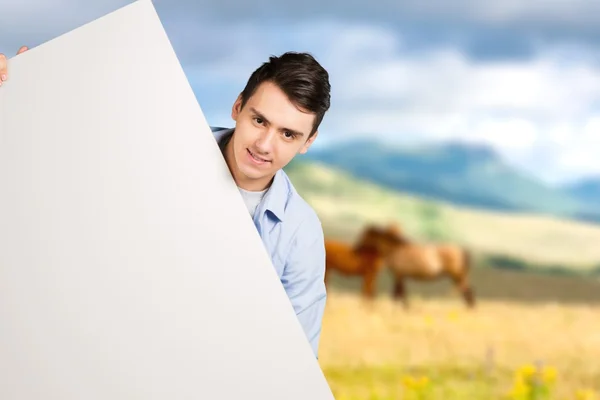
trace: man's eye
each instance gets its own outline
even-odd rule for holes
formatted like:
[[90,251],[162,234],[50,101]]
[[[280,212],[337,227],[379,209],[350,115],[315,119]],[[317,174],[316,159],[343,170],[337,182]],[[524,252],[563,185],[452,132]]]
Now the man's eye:
[[260,124],[264,121],[260,118],[256,117],[255,120],[255,121]]

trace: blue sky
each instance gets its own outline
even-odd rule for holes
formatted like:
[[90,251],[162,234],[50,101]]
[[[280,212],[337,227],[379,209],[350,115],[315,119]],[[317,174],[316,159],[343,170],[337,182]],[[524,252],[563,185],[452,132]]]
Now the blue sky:
[[[549,182],[557,182],[591,174],[600,174],[600,115],[600,2],[592,0],[574,0],[558,2],[505,0],[493,2],[466,0],[444,0],[412,1],[384,0],[367,5],[367,1],[325,2],[321,1],[283,2],[273,0],[233,1],[154,0],[154,3],[210,124],[230,126],[229,108],[251,72],[270,55],[290,50],[311,51],[331,73],[333,107],[324,122],[318,144],[334,144],[343,139],[366,136],[401,142],[454,139],[491,144],[510,162]],[[125,0],[88,1],[62,0],[0,0],[0,52],[14,54],[21,44],[36,46],[129,3]]]

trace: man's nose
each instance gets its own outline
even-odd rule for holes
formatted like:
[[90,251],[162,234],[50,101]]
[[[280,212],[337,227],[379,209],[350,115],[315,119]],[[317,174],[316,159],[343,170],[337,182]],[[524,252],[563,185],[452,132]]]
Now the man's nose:
[[260,135],[255,144],[258,150],[263,154],[267,154],[271,152],[276,135],[276,132],[272,129],[266,130]]

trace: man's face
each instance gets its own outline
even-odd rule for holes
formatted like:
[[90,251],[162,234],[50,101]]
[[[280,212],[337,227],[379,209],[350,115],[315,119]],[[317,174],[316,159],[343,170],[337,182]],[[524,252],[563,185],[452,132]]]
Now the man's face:
[[235,102],[232,111],[232,117],[236,122],[235,133],[232,138],[227,153],[237,185],[247,190],[262,190],[267,186],[276,172],[288,164],[296,154],[304,154],[316,138],[317,133],[308,139],[313,127],[315,114],[300,111],[274,83],[266,82],[258,87],[254,94],[247,102],[242,109],[240,97]]

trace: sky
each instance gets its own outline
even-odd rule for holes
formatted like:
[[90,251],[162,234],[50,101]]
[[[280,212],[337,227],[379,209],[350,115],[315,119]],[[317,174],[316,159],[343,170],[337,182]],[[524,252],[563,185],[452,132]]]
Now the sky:
[[[551,184],[556,184],[600,173],[600,3],[596,0],[528,1],[507,0],[492,2],[469,0],[397,0],[329,2],[310,0],[300,2],[268,0],[239,1],[173,0],[154,0],[154,4],[210,125],[231,126],[230,109],[251,72],[269,57],[290,50],[311,52],[329,72],[332,86],[332,106],[322,125],[316,147],[358,137],[369,137],[397,143],[456,140],[491,145],[511,164]],[[20,0],[0,0],[0,52],[13,55],[21,45],[36,46],[128,4],[132,0]]]

